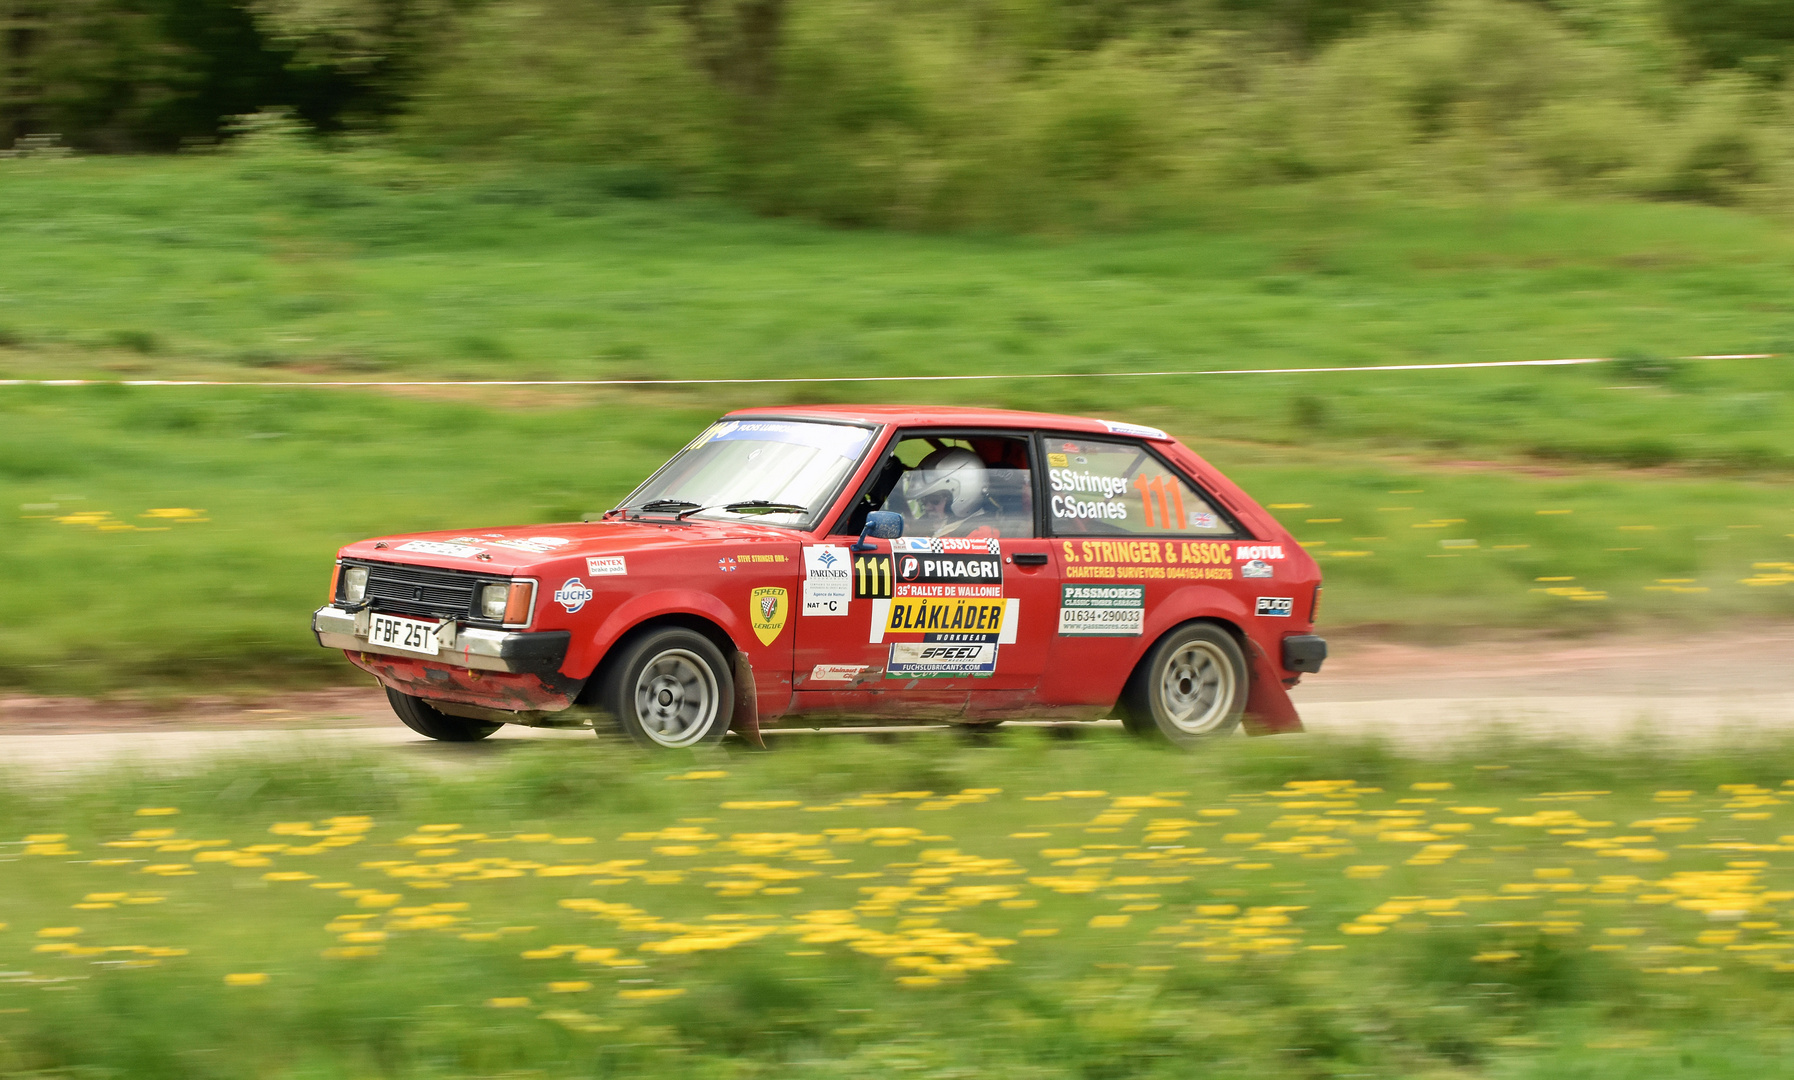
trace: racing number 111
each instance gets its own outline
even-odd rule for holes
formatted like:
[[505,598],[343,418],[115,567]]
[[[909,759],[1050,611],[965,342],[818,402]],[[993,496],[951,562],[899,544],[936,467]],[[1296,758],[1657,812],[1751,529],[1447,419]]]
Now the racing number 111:
[[[1134,486],[1141,494],[1146,528],[1178,529],[1185,520],[1185,513],[1178,482],[1174,479],[1163,476],[1148,478],[1141,474],[1134,480]],[[1159,514],[1155,523],[1154,501],[1156,495]],[[1175,516],[1170,512],[1175,505]]]
[[865,598],[888,598],[893,596],[892,561],[891,556],[881,555],[857,556],[854,560],[855,582],[855,596]]

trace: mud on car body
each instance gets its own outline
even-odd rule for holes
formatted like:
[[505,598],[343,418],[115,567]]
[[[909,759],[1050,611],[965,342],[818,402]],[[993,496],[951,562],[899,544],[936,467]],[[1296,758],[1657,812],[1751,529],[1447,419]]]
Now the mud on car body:
[[365,539],[340,549],[328,604],[313,615],[315,636],[379,680],[403,723],[432,739],[479,740],[504,724],[615,727],[647,746],[680,747],[718,740],[731,728],[755,742],[763,726],[833,719],[943,720],[977,727],[1020,717],[1088,719],[1119,715],[1135,733],[1187,744],[1245,725],[1256,734],[1301,730],[1286,688],[1321,666],[1327,647],[1311,632],[1321,589],[1317,565],[1267,512],[1189,449],[1157,429],[1067,416],[973,409],[844,406],[734,412],[711,426],[599,521]]

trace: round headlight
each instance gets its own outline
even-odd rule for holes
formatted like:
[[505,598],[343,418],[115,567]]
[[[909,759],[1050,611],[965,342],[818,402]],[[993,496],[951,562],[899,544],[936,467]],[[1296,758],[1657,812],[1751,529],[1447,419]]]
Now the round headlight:
[[343,576],[345,600],[351,603],[359,603],[365,598],[368,573],[367,567],[350,567],[345,569]]
[[489,584],[482,587],[480,594],[480,609],[482,618],[493,621],[504,621],[510,588],[507,584]]

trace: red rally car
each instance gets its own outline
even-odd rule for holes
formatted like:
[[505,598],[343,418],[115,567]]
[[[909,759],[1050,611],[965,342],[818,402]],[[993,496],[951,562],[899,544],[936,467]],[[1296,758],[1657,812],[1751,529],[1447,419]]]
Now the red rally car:
[[480,740],[504,724],[615,727],[648,747],[686,747],[717,741],[731,728],[758,743],[760,727],[779,722],[813,726],[823,718],[934,719],[981,727],[1012,718],[1092,719],[1119,715],[1133,732],[1187,744],[1246,725],[1255,734],[1301,730],[1286,688],[1320,667],[1327,645],[1311,633],[1321,589],[1317,565],[1267,512],[1188,448],[1154,428],[1058,415],[960,408],[830,406],[738,411],[713,424],[599,521],[358,541],[340,550],[329,603],[312,617],[317,640],[377,677],[402,722],[431,739]]

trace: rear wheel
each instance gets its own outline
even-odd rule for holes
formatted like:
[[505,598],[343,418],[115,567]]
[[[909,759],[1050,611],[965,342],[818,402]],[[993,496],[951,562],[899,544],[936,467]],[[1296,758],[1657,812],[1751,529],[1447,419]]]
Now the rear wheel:
[[1248,686],[1245,659],[1237,642],[1226,630],[1212,623],[1193,623],[1171,632],[1154,647],[1131,678],[1122,696],[1125,725],[1134,733],[1186,746],[1235,730],[1243,715]]
[[435,708],[422,699],[402,693],[389,687],[386,693],[394,712],[405,725],[418,733],[435,740],[454,742],[470,742],[485,739],[500,728],[502,724],[476,720],[448,715]]
[[612,716],[619,730],[640,745],[655,748],[684,748],[716,742],[723,737],[733,716],[735,692],[731,669],[721,650],[704,635],[682,628],[671,627],[650,631],[624,647],[602,681],[597,704]]

